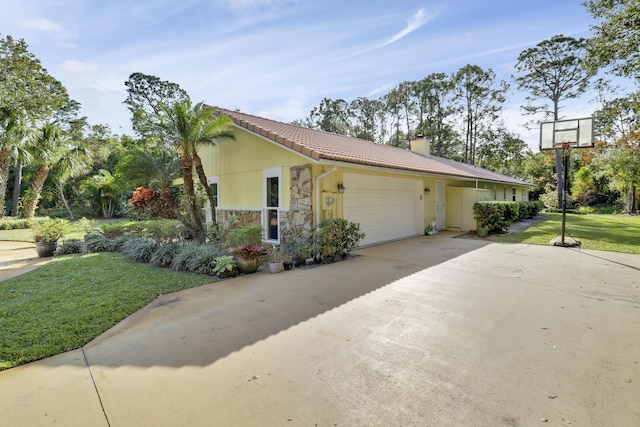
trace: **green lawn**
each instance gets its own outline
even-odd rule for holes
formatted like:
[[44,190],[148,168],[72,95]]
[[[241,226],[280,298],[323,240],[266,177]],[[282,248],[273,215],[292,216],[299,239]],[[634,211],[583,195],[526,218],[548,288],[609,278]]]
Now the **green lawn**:
[[216,281],[213,277],[158,268],[153,265],[134,263],[118,252],[57,257],[36,270],[0,283],[0,370],[9,368],[80,347],[153,300],[159,295],[198,286]]
[[[568,214],[566,218],[566,231],[565,236],[574,238],[580,241],[582,249],[587,249],[640,254],[640,216],[616,215],[600,215],[594,214],[582,215]],[[491,239],[498,242],[521,243],[544,245],[549,245],[550,240],[561,234],[562,215],[558,213],[546,214],[543,219],[534,221],[527,230],[519,234],[492,237]]]
[[[17,229],[13,230],[0,230],[0,241],[9,241],[32,242],[34,241],[33,233],[33,229]],[[82,224],[78,221],[70,221],[71,232],[64,236],[65,239],[83,239],[86,232],[86,230],[82,228]],[[98,228],[105,224],[123,221],[129,221],[126,219],[102,219],[92,221],[94,228]]]

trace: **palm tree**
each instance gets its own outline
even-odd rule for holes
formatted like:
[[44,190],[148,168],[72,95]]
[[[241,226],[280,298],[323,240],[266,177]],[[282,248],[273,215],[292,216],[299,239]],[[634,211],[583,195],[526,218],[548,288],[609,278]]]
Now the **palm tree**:
[[212,210],[213,217],[215,223],[215,207],[214,196],[206,178],[198,150],[202,146],[216,144],[234,137],[231,131],[232,120],[225,116],[217,115],[215,109],[206,107],[202,102],[192,107],[190,100],[186,100],[169,106],[162,106],[167,119],[159,125],[166,142],[180,153],[180,168],[183,176],[185,193],[192,221],[183,221],[193,232],[197,239],[203,239],[202,215],[197,203],[193,174],[194,165],[200,181],[206,191]]
[[16,147],[21,147],[26,135],[24,124],[17,110],[3,106],[0,110],[0,217],[4,216],[4,207],[12,155]]
[[21,214],[21,218],[32,218],[35,214],[36,207],[40,199],[43,187],[49,173],[50,165],[62,156],[64,149],[65,137],[61,130],[56,126],[52,124],[44,124],[34,135],[33,142],[28,148],[32,156],[31,166],[35,167],[31,182],[30,188],[25,195],[23,202],[24,208]]
[[113,175],[107,170],[102,169],[97,175],[94,175],[82,182],[82,187],[85,197],[95,202],[99,207],[101,213],[104,218],[111,218],[114,214],[118,206],[118,200],[122,193],[123,184],[119,177]]
[[75,219],[65,195],[65,186],[70,179],[79,177],[90,171],[93,159],[91,154],[85,145],[81,144],[71,144],[66,147],[64,155],[60,156],[57,162],[51,166],[50,175],[50,182],[53,182],[53,188],[48,190],[57,196],[67,212],[71,220]]

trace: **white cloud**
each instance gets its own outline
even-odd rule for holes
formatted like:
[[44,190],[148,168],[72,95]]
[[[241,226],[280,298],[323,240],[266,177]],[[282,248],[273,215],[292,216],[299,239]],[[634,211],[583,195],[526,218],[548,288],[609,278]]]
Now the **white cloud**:
[[61,69],[68,72],[76,74],[90,74],[95,73],[99,71],[99,67],[95,64],[84,63],[79,61],[72,60],[68,60],[63,62],[60,66]]
[[425,10],[421,8],[411,17],[407,21],[407,26],[402,30],[394,35],[388,40],[378,47],[386,46],[395,42],[401,39],[420,28],[430,20],[433,18],[433,15],[426,15]]
[[35,18],[29,19],[24,21],[23,24],[26,28],[38,30],[42,31],[55,32],[63,32],[65,31],[63,27],[45,18]]

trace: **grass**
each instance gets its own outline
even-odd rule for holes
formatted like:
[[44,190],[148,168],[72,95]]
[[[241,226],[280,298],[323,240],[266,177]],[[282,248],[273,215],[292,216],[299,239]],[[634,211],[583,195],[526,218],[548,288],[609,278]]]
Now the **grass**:
[[[9,241],[30,242],[34,242],[33,229],[16,229],[14,230],[0,230],[0,241]],[[86,232],[79,221],[70,221],[71,232],[64,236],[64,239],[83,239]],[[105,224],[126,220],[120,219],[101,219],[99,220],[95,220],[94,224],[94,228],[98,228]]]
[[[640,216],[616,215],[599,215],[595,214],[581,215],[574,215],[568,214],[566,218],[566,237],[573,237],[582,243],[581,248],[586,249],[640,254]],[[534,221],[528,229],[522,233],[503,236],[495,236],[491,239],[500,242],[534,244],[539,245],[549,245],[550,240],[560,235],[562,217],[561,213],[549,213],[542,219]]]
[[100,253],[94,254],[65,256],[54,259],[49,263],[31,272],[5,281],[0,284],[0,370],[9,368],[74,349],[79,348],[153,300],[159,295],[198,286],[216,281],[212,277],[158,268],[152,265],[135,263],[118,253]]

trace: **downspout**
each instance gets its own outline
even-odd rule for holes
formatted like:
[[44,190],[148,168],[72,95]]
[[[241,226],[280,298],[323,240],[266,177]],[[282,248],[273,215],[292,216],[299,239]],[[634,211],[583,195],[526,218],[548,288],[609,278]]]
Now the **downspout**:
[[320,210],[321,212],[320,205],[321,205],[320,198],[320,181],[327,176],[333,173],[337,170],[337,166],[334,166],[332,169],[322,174],[316,178],[315,186],[316,196],[316,226],[320,226],[321,222],[320,217]]

